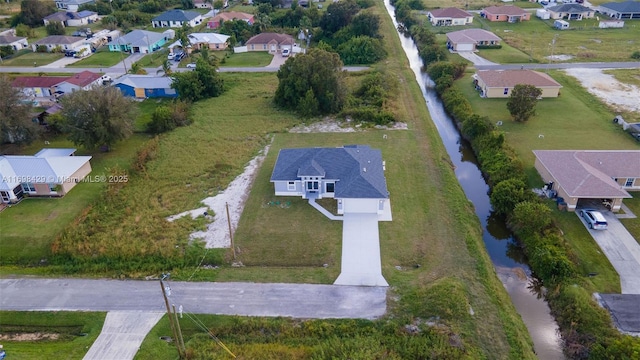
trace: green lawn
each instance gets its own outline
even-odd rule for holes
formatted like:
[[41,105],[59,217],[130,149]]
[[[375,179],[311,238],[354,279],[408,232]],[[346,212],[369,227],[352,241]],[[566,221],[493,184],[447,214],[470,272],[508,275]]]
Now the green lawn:
[[[223,67],[262,67],[266,66],[270,64],[272,60],[274,55],[270,54],[267,52],[248,52],[244,53],[233,54],[226,56],[224,62],[221,61],[220,66]],[[227,52],[215,52],[216,56],[224,55]]]
[[[161,65],[167,60],[167,56],[169,52],[168,49],[162,49],[147,55],[137,62],[144,68],[157,67],[163,66]],[[154,73],[149,75],[155,75]]]
[[[599,29],[596,18],[570,22],[572,29],[561,31],[553,29],[553,20],[542,20],[533,16],[530,21],[525,21],[520,23],[490,22],[475,17],[474,21],[482,22],[484,29],[492,31],[501,38],[503,42],[526,53],[531,53],[534,60],[543,63],[547,61],[546,57],[551,55],[552,51],[554,55],[564,54],[573,56],[572,62],[619,61],[631,61],[630,56],[635,49],[633,47],[619,46],[619,44],[635,43],[640,36],[640,26],[626,26],[621,29]],[[555,36],[556,38],[555,46],[550,46]]]
[[622,223],[638,242],[640,243],[640,192],[636,191],[632,192],[628,192],[634,197],[631,199],[624,199],[623,203],[639,218],[631,219],[620,219]]
[[0,63],[0,66],[12,66],[21,67],[34,66],[34,67],[46,65],[51,63],[64,57],[64,55],[60,53],[41,53],[33,52],[30,50],[24,50],[17,54],[13,57],[9,59],[3,59],[2,63]]
[[122,61],[129,55],[119,52],[110,52],[107,47],[103,47],[95,53],[88,57],[72,64],[68,65],[68,67],[86,67],[107,68],[113,66]]
[[[30,338],[34,340],[16,340],[3,339],[1,342],[7,354],[7,359],[33,360],[48,359],[82,359],[101,331],[106,314],[102,313],[82,312],[16,312],[0,311],[0,337],[10,336],[14,339],[17,334],[23,338]],[[42,339],[44,335],[57,337],[55,339]]]
[[489,60],[500,64],[519,63],[524,63],[535,62],[535,59],[530,58],[529,54],[524,52],[509,45],[503,42],[501,49],[483,49],[479,50],[478,55]]

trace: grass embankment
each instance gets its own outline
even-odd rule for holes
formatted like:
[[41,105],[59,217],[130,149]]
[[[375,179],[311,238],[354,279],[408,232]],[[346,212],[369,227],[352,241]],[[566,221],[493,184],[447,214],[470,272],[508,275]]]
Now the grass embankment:
[[14,312],[0,311],[0,338],[9,359],[33,360],[46,359],[81,359],[86,353],[91,345],[99,335],[105,318],[106,313],[68,312]]
[[[634,219],[619,219],[625,227],[640,244],[640,218],[636,218]],[[633,213],[637,216],[640,216],[640,192],[629,192],[634,197],[631,199],[624,199],[624,203],[629,209]]]
[[[525,123],[517,123],[511,120],[506,105],[507,99],[493,99],[481,98],[473,87],[470,76],[472,72],[468,72],[463,79],[456,82],[454,86],[462,91],[471,104],[474,112],[482,116],[486,116],[495,121],[501,120],[503,124],[499,129],[505,133],[508,144],[515,149],[518,155],[523,161],[531,185],[541,187],[542,183],[534,165],[535,158],[531,150],[557,149],[578,150],[584,149],[597,150],[626,149],[637,150],[637,143],[610,120],[614,116],[606,106],[592,96],[572,77],[560,71],[551,71],[550,75],[563,85],[560,96],[556,98],[545,98],[536,105],[537,115]],[[576,261],[582,276],[595,272],[599,275],[590,279],[598,292],[619,292],[620,288],[618,275],[576,215],[555,210],[554,215],[573,252],[577,257]],[[571,111],[559,111],[559,109],[571,109]],[[637,218],[629,222],[640,222]]]

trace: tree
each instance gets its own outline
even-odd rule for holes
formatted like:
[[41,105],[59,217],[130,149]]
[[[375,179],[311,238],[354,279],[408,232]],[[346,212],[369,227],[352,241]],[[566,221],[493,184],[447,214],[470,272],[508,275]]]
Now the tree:
[[514,120],[520,122],[525,122],[531,117],[535,115],[535,106],[542,93],[542,90],[532,85],[519,84],[514,86],[513,90],[507,103],[507,107]]
[[184,53],[188,55],[187,49],[190,44],[190,41],[188,36],[190,28],[191,28],[189,24],[186,22],[184,22],[182,27],[176,30],[176,36],[175,38],[180,41],[180,43],[184,52]]
[[147,72],[142,66],[139,62],[136,62],[132,63],[128,72],[132,74],[138,74],[143,75],[147,74]]
[[166,60],[162,63],[161,67],[162,68],[158,70],[156,74],[163,73],[165,77],[166,76],[170,76],[171,75],[173,71],[171,67],[171,63],[169,60]]
[[130,99],[123,96],[119,89],[112,87],[97,87],[84,91],[77,91],[63,97],[61,101],[63,108],[61,112],[65,119],[63,126],[63,131],[69,134],[69,139],[75,144],[91,150],[102,146],[107,152],[115,142],[128,138],[133,133],[133,125],[137,110],[136,104]]
[[192,0],[181,0],[180,2],[183,10],[184,9],[186,10],[193,9],[194,7],[194,1]]
[[34,27],[43,25],[42,19],[56,10],[52,2],[48,2],[36,0],[22,0],[21,5],[21,10],[18,19],[20,23]]
[[527,189],[526,183],[519,179],[511,178],[500,182],[495,185],[490,196],[492,206],[497,213],[504,215],[510,214],[518,203],[530,200],[533,198],[533,193]]
[[[322,114],[335,113],[341,110],[345,102],[346,95],[344,75],[342,68],[343,64],[337,54],[318,49],[312,49],[307,53],[298,55],[288,59],[278,72],[279,83],[275,95],[275,103],[281,107],[295,110],[304,113],[308,116]],[[317,113],[311,115],[304,107],[310,104],[315,104],[314,97],[317,102]],[[309,90],[313,92],[313,97],[308,94]]]
[[7,57],[12,55],[15,53],[15,49],[12,46],[8,45],[3,45],[5,46],[0,46],[0,57],[3,59],[7,58]]
[[36,36],[34,29],[24,24],[18,24],[15,29],[16,29],[16,35],[22,37],[26,37],[30,39],[35,38]]
[[380,40],[366,36],[358,36],[340,45],[337,50],[344,63],[349,65],[358,64],[372,64],[386,57],[386,52]]
[[57,21],[56,21],[48,23],[45,28],[48,35],[64,35],[65,33],[65,29],[62,23]]
[[380,17],[377,15],[367,12],[362,12],[353,17],[350,25],[352,36],[368,36],[374,38],[380,37],[379,33]]
[[329,34],[333,34],[350,23],[353,17],[357,14],[360,9],[356,2],[353,0],[347,0],[343,1],[335,2],[327,6],[327,10],[320,20],[320,27]]
[[214,0],[212,5],[215,10],[221,11],[223,9],[224,5],[224,0]]
[[203,99],[220,96],[224,91],[224,82],[217,71],[217,68],[201,58],[196,61],[196,67],[194,71],[190,71],[179,73],[175,73],[171,76],[173,80],[171,87],[176,90],[180,98],[184,100],[194,102]]
[[32,142],[39,136],[40,130],[37,124],[32,121],[32,107],[31,102],[25,101],[24,96],[21,91],[11,86],[12,82],[5,76],[0,76],[0,143],[28,144]]

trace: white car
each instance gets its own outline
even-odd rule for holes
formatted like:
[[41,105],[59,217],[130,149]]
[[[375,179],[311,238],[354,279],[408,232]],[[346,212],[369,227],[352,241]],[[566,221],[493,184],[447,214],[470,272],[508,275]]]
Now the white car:
[[283,49],[282,52],[282,56],[284,57],[288,57],[290,54],[290,50],[288,49]]
[[196,68],[196,64],[194,63],[190,63],[186,65],[187,68],[194,69]]
[[607,220],[604,217],[600,212],[592,209],[580,209],[579,215],[584,218],[587,225],[589,229],[600,230],[606,230],[608,226]]

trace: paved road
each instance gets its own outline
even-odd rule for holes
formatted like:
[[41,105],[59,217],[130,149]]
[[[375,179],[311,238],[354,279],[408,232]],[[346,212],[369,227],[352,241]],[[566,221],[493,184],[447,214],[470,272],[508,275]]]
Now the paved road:
[[[170,282],[171,291],[170,302],[177,306],[183,305],[184,311],[193,313],[256,316],[279,316],[299,318],[360,318],[373,319],[382,316],[386,310],[386,287],[366,287],[299,284],[223,283],[183,282]],[[88,279],[0,279],[0,310],[25,311],[29,310],[50,311],[125,311],[129,310],[150,311],[165,311],[159,281],[86,280]]]
[[622,331],[636,336],[640,336],[640,295],[630,294],[595,294],[596,298],[602,306],[610,311],[614,322],[618,328]]
[[610,69],[640,68],[640,62],[594,62],[592,63],[540,63],[532,64],[528,63],[524,64],[488,65],[475,65],[475,68],[479,70],[496,70],[519,69],[523,68],[526,69],[536,69],[540,70],[549,69],[558,69],[581,68]]

